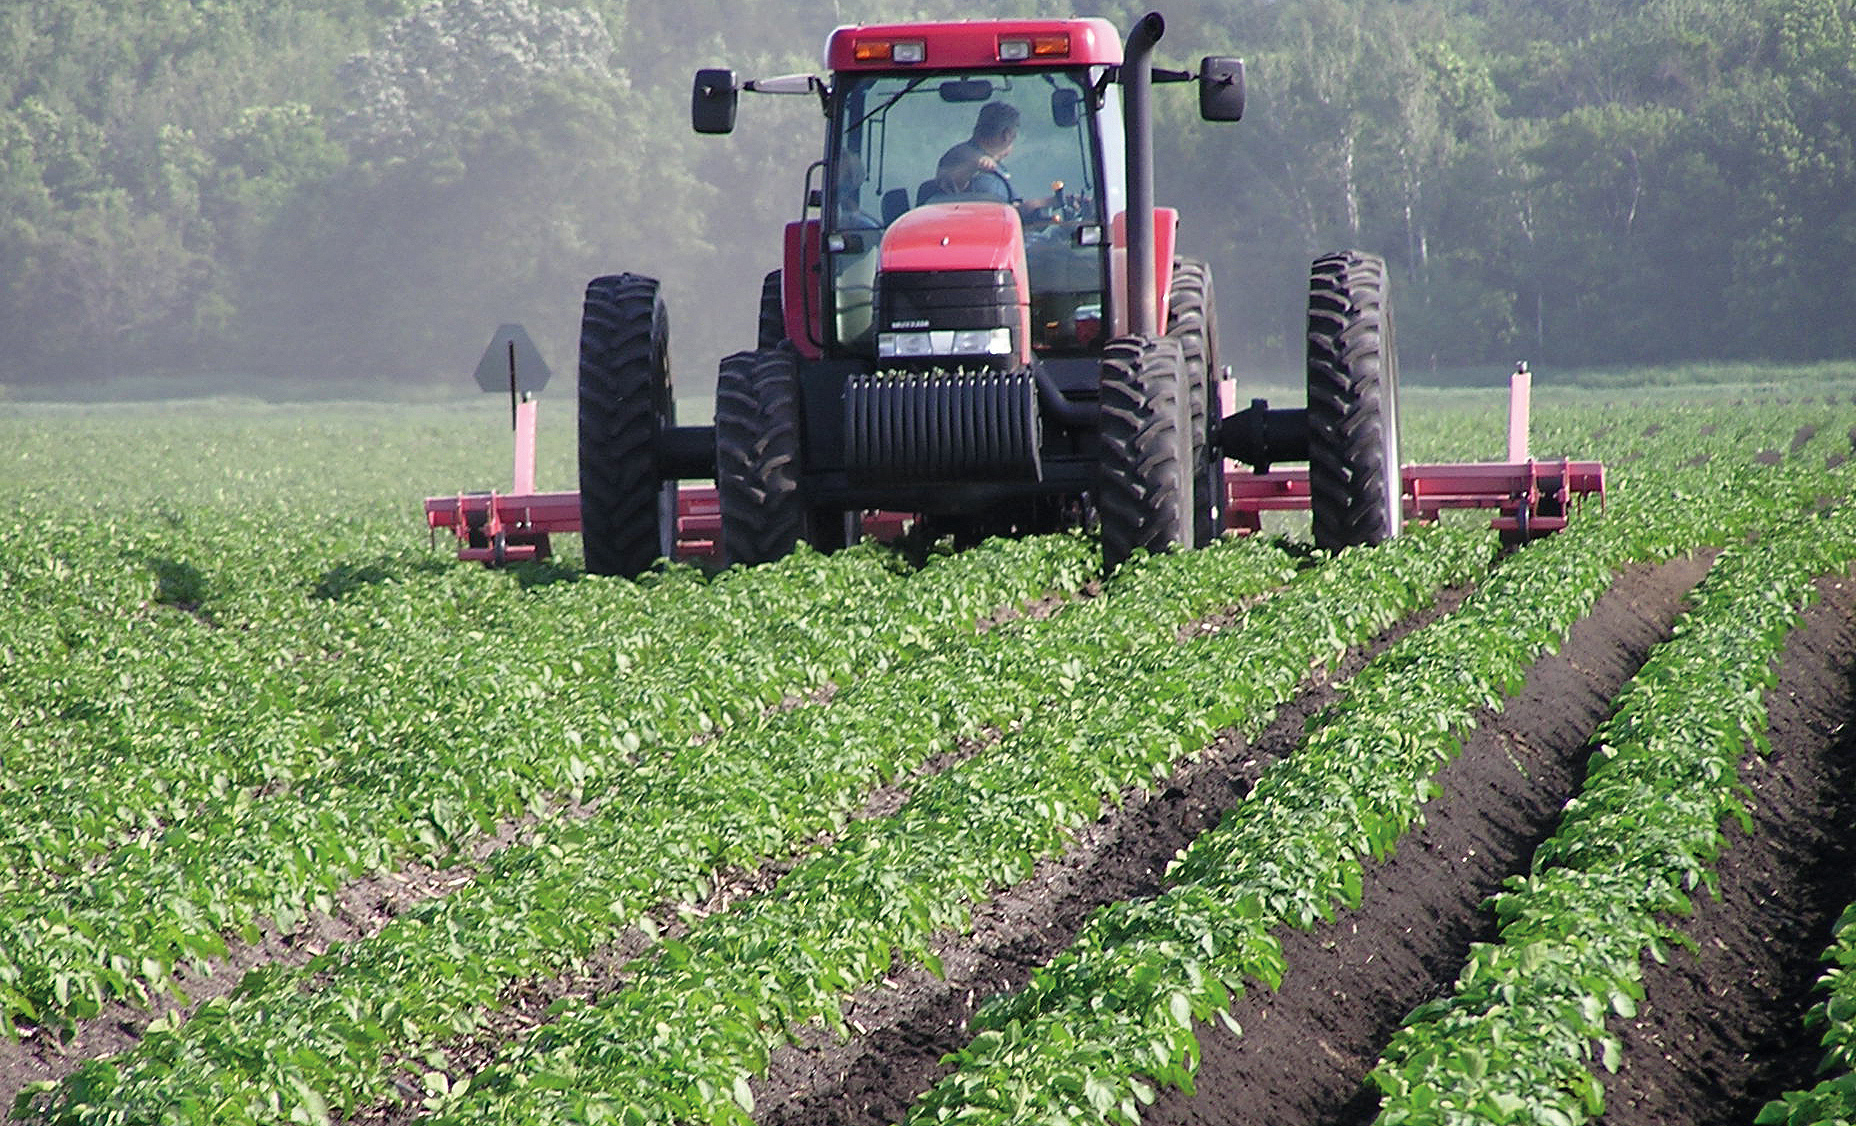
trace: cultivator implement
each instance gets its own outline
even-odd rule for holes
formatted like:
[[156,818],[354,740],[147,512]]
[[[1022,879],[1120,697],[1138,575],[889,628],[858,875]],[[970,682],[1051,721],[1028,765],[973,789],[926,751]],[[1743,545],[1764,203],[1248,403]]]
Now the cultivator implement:
[[[1497,509],[1492,525],[1510,542],[1524,542],[1562,529],[1587,498],[1596,495],[1602,505],[1605,492],[1605,473],[1601,462],[1560,459],[1535,460],[1529,456],[1528,441],[1531,406],[1531,374],[1521,364],[1510,381],[1507,460],[1496,462],[1404,465],[1401,469],[1404,518],[1434,522],[1447,509]],[[1225,527],[1244,532],[1259,530],[1264,512],[1307,510],[1311,505],[1309,473],[1305,466],[1276,470],[1226,472]]]
[[[1529,458],[1527,443],[1532,380],[1524,370],[1511,381],[1507,461],[1405,465],[1401,470],[1404,516],[1409,520],[1434,521],[1449,509],[1494,509],[1492,524],[1509,542],[1523,542],[1561,530],[1590,497],[1605,498],[1605,472],[1599,461]],[[478,492],[427,498],[425,508],[429,530],[449,529],[458,540],[458,559],[495,566],[547,558],[552,534],[581,532],[580,493],[534,490],[536,400],[524,399],[515,406],[514,488],[508,493]],[[1259,531],[1265,512],[1309,510],[1311,503],[1309,472],[1305,466],[1260,471],[1226,463],[1223,527],[1241,533]],[[665,556],[686,560],[718,560],[721,556],[721,514],[717,490],[713,485],[685,484],[675,487],[674,536],[664,547]],[[861,514],[861,533],[884,542],[902,536],[919,518],[913,513],[874,511]]]
[[[1567,527],[1569,511],[1575,511],[1589,495],[1604,495],[1604,472],[1600,462],[1559,460],[1538,461],[1408,465],[1401,469],[1405,518],[1434,522],[1445,509],[1497,509],[1499,513],[1490,523],[1507,538],[1523,542]],[[1307,510],[1311,506],[1308,469],[1301,467],[1258,473],[1239,470],[1227,474],[1226,528],[1243,532],[1260,530],[1263,512]]]

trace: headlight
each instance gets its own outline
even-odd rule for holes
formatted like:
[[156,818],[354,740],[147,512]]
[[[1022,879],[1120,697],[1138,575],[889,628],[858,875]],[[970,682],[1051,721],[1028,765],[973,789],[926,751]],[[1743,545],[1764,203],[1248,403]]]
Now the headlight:
[[950,352],[959,355],[1009,355],[1012,351],[1011,330],[1005,326],[991,329],[955,331]]
[[933,354],[931,336],[928,332],[885,332],[877,334],[877,349],[880,357],[906,357],[925,356]]
[[881,332],[877,334],[877,349],[879,357],[887,358],[956,355],[1010,355],[1013,350],[1011,329],[1004,326],[990,329],[966,330],[937,330],[922,332]]

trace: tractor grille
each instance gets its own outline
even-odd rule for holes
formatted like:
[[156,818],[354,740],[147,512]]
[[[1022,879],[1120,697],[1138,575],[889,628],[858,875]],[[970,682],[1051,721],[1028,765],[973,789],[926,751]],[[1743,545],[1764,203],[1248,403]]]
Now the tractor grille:
[[1041,480],[1041,425],[1033,376],[1028,372],[973,372],[884,372],[854,375],[846,382],[845,395],[846,470],[854,479],[868,481]]
[[986,329],[1019,324],[1018,289],[1011,270],[957,270],[917,272],[884,272],[877,284],[878,328],[906,330]]

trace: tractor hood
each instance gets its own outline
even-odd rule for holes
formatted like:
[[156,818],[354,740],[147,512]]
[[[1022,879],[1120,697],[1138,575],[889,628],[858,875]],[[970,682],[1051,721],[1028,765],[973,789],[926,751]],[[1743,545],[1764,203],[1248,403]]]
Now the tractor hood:
[[1025,250],[1022,225],[1014,208],[1003,203],[969,201],[926,205],[904,213],[889,228],[882,242],[881,269],[885,271],[1016,270],[1022,274]]

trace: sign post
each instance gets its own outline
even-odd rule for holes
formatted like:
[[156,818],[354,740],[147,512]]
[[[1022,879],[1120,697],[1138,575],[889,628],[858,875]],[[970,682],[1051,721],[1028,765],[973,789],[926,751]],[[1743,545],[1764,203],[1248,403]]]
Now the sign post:
[[485,392],[507,390],[510,401],[511,423],[515,436],[513,471],[513,491],[516,496],[535,493],[536,414],[538,405],[533,396],[547,384],[551,371],[521,324],[503,324],[497,329],[478,364],[474,377]]

